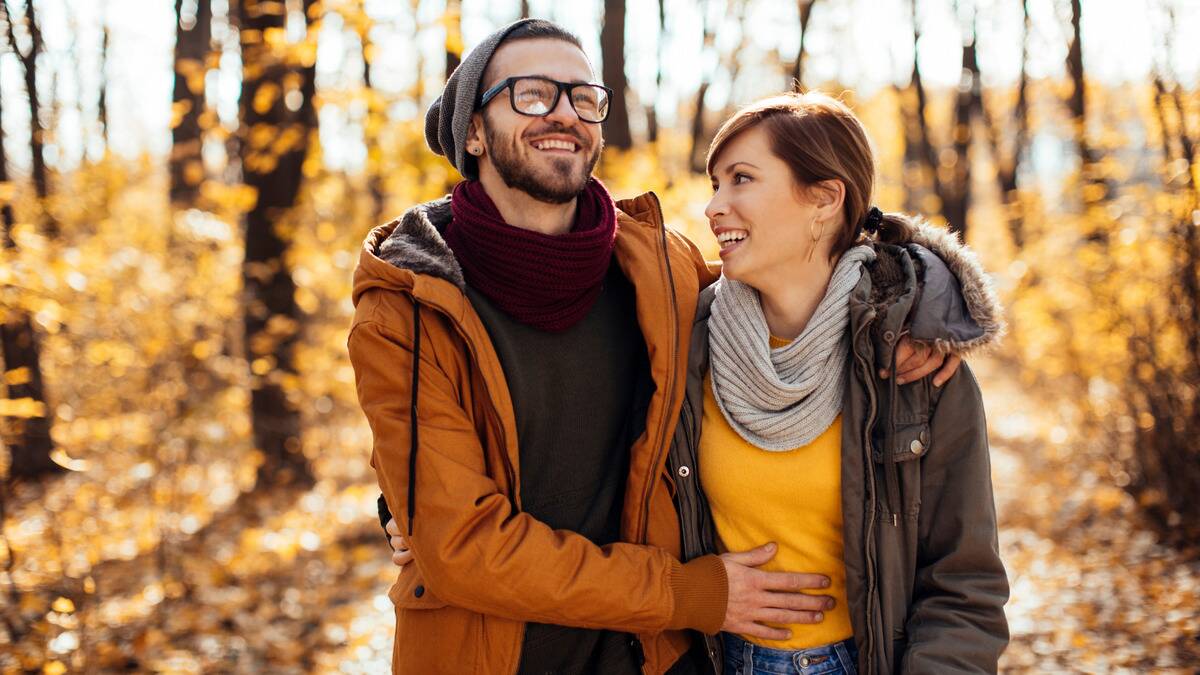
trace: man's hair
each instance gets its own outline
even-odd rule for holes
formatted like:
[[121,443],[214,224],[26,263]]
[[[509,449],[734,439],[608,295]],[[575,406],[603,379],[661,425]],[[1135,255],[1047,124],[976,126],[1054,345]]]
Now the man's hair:
[[506,35],[502,43],[526,39],[537,39],[541,38],[562,40],[569,43],[583,51],[583,45],[578,37],[561,26],[550,21],[539,19],[535,19],[516,28]]
[[[572,45],[583,52],[582,44],[578,36],[570,32],[561,26],[551,21],[540,19],[533,19],[517,27],[505,35],[502,41],[496,46],[497,50],[507,44],[523,40],[544,39],[560,40]],[[484,72],[479,93],[481,95],[484,87],[491,84],[496,77],[490,62]],[[475,161],[470,157],[466,157],[467,161]]]

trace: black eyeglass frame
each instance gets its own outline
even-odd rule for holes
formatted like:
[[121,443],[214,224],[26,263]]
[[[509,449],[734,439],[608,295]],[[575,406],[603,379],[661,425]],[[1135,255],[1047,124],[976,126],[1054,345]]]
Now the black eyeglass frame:
[[[540,114],[525,112],[517,109],[515,97],[510,94],[509,101],[513,111],[522,115],[536,117],[544,117],[549,115],[557,106],[563,92],[567,92],[569,103],[579,119],[585,123],[600,124],[606,120],[611,111],[614,93],[612,89],[601,84],[581,82],[577,83],[566,83],[541,76],[531,76],[517,76],[506,78],[489,89],[482,94],[478,108],[481,109],[503,91],[511,88],[513,84],[520,80],[532,79],[550,83],[556,86],[556,92],[554,100],[545,112]],[[572,92],[576,87],[598,87],[606,92],[608,99],[608,105],[605,109],[603,117],[598,120],[588,120],[583,118],[575,107]]]

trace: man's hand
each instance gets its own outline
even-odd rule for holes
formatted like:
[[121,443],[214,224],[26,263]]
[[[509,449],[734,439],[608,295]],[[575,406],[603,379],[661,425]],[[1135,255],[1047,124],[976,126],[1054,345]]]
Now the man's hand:
[[828,596],[808,595],[800,590],[829,588],[830,580],[823,575],[782,572],[770,572],[754,569],[772,559],[777,549],[773,542],[748,551],[722,554],[728,581],[728,602],[722,630],[772,640],[787,640],[791,634],[789,630],[767,626],[764,622],[775,624],[808,624],[821,622],[824,617],[823,612],[833,608],[835,600]]
[[389,536],[389,542],[393,550],[392,560],[395,565],[402,568],[413,559],[412,553],[408,546],[406,541],[402,535],[397,523],[393,518],[387,522],[385,529]]
[[[921,379],[937,370],[937,374],[933,379],[933,386],[940,387],[953,376],[961,363],[961,357],[957,355],[944,355],[926,345],[914,343],[906,334],[900,341],[897,347],[896,358],[898,375],[897,384],[903,385]],[[880,378],[887,379],[891,373],[884,369],[880,371]]]

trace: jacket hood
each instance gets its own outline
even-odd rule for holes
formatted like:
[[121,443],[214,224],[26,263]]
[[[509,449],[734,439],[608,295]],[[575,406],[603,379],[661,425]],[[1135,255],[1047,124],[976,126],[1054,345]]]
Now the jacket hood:
[[419,285],[419,277],[423,276],[444,281],[461,291],[465,289],[465,283],[460,266],[442,237],[441,232],[451,219],[450,196],[415,205],[397,219],[372,229],[363,242],[358,265],[354,275],[353,301],[356,305],[364,292],[372,288],[382,288],[390,290],[412,290]]
[[910,329],[913,339],[929,343],[943,353],[951,352],[962,355],[996,346],[1006,331],[1002,308],[990,276],[984,270],[973,251],[962,243],[958,235],[923,221],[915,224],[909,243],[905,247],[923,272],[920,276],[920,301],[912,312]]

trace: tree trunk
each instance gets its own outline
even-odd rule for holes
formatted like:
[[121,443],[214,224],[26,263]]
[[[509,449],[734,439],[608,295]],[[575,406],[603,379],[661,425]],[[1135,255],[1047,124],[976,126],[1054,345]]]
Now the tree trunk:
[[603,126],[606,146],[622,149],[632,148],[632,140],[626,101],[628,83],[625,71],[625,25],[626,5],[625,0],[604,0],[604,18],[600,37],[602,57],[603,80],[614,92],[609,115]]
[[[23,308],[13,308],[0,317],[0,353],[3,357],[3,382],[6,390],[5,397],[10,400],[25,400],[34,410],[28,411],[35,414],[0,418],[0,434],[11,455],[10,479],[34,479],[61,472],[65,469],[51,459],[52,443],[50,411],[46,401],[40,365],[40,345],[29,314]],[[12,237],[12,230],[15,220],[12,206],[8,199],[4,199],[0,212],[3,230],[3,247],[11,251],[17,247]],[[0,129],[0,183],[8,183],[6,148],[3,129]],[[0,9],[8,26],[9,45],[25,64],[26,58],[17,50],[7,7],[0,1]],[[31,127],[37,129],[36,119],[31,122]],[[29,14],[31,24],[34,17]]]
[[989,146],[997,171],[997,184],[1001,199],[1006,208],[1005,218],[1013,245],[1018,253],[1024,248],[1026,239],[1023,214],[1017,188],[1017,178],[1021,161],[1027,149],[1029,124],[1028,73],[1029,42],[1031,33],[1028,1],[1022,2],[1024,18],[1023,25],[1021,69],[1018,82],[1017,99],[1012,116],[1016,120],[1011,150],[1006,151],[1004,147],[1004,118],[997,118],[986,105],[981,105]]
[[967,216],[970,200],[971,173],[969,153],[972,126],[975,118],[982,108],[981,82],[976,53],[975,22],[973,17],[969,25],[969,34],[964,36],[962,51],[962,78],[955,101],[952,136],[953,164],[942,167],[941,155],[930,134],[927,115],[928,95],[923,85],[917,52],[920,34],[916,0],[912,1],[914,48],[912,83],[917,99],[915,114],[916,137],[919,153],[931,175],[933,190],[940,203],[939,208],[951,231],[965,238],[967,234]]
[[803,82],[803,66],[806,54],[807,28],[815,0],[798,0],[798,7],[800,30],[798,52],[793,67],[789,84],[789,88],[796,92],[804,91]]
[[[260,0],[243,0],[240,6],[240,34],[244,67],[241,104],[242,166],[244,182],[257,191],[257,201],[246,217],[245,259],[243,268],[244,294],[245,351],[252,370],[251,414],[255,447],[265,455],[257,474],[259,487],[312,483],[312,475],[301,450],[299,413],[289,398],[288,380],[295,378],[294,349],[300,329],[301,317],[294,298],[295,286],[286,258],[290,241],[280,222],[296,204],[302,180],[302,167],[318,123],[313,100],[315,63],[299,63],[296,50],[263,40],[264,32],[285,30],[286,17],[283,3]],[[317,0],[303,0],[306,24],[312,21],[310,11]]]
[[[706,132],[704,115],[705,101],[707,91],[711,85],[712,73],[705,72],[702,76],[701,81],[696,93],[694,112],[690,133],[691,139],[689,159],[689,167],[693,173],[704,174],[706,170],[703,142],[707,136]],[[708,0],[703,0],[700,10],[702,18],[702,52],[713,48],[715,39],[708,15],[709,5]],[[702,55],[699,60],[704,60]]]
[[[658,0],[659,19],[656,61],[656,84],[655,88],[656,98],[661,89],[664,59],[663,54],[663,46],[665,34],[665,0]],[[648,142],[653,143],[657,142],[659,135],[659,126],[657,116],[656,101],[652,101],[645,106],[647,121]]]
[[[1112,187],[1102,176],[1098,165],[1099,153],[1090,143],[1088,135],[1089,112],[1086,100],[1086,75],[1083,60],[1081,24],[1082,0],[1071,0],[1071,16],[1072,36],[1067,59],[1068,70],[1072,83],[1072,93],[1067,102],[1080,159],[1083,202],[1084,210],[1091,210],[1106,203],[1112,194]],[[1107,244],[1109,233],[1106,218],[1086,219],[1094,223],[1085,234],[1087,241],[1102,245]]]
[[520,14],[519,18],[530,18],[530,8],[528,0],[521,0],[519,10]]
[[[27,96],[30,120],[31,175],[40,207],[45,210],[48,193],[48,179],[44,156],[44,137],[45,133],[39,113],[41,108],[36,84],[37,80],[37,62],[43,48],[43,43],[33,1],[25,3],[25,20],[30,36],[30,47],[26,52],[19,48],[15,36],[11,12],[8,7],[8,0],[0,0],[4,13],[4,19],[7,26],[7,35],[10,51],[16,55],[22,67]],[[55,238],[60,230],[56,221],[45,212],[44,225],[47,236]]]
[[182,10],[183,0],[176,0],[176,43],[174,53],[174,75],[172,147],[170,158],[170,201],[177,208],[185,208],[195,203],[204,177],[202,154],[203,132],[201,117],[205,104],[205,77],[210,46],[212,15],[211,0],[197,0],[195,16],[190,26],[186,26]]
[[461,0],[447,0],[444,19],[446,28],[445,47],[445,77],[447,81],[461,62],[464,47],[463,42],[461,22],[462,18],[462,5]]
[[359,9],[365,19],[357,23],[361,27],[359,31],[360,44],[363,62],[363,80],[367,104],[364,125],[364,143],[366,147],[366,166],[367,185],[372,204],[371,215],[372,222],[377,224],[381,221],[385,200],[385,194],[382,176],[382,150],[379,139],[379,132],[384,125],[385,107],[380,92],[374,88],[372,78],[372,61],[373,51],[370,34],[371,24],[366,18],[365,6],[360,2]]
[[968,214],[971,196],[971,167],[969,154],[974,122],[982,108],[981,80],[977,57],[977,41],[974,15],[972,14],[970,33],[964,41],[962,52],[962,78],[956,98],[952,145],[954,152],[954,163],[949,172],[949,180],[942,182],[944,192],[940,195],[943,214],[952,232],[958,232],[965,240],[968,229]]
[[109,38],[109,30],[107,22],[107,14],[103,18],[100,60],[100,77],[98,101],[98,115],[101,127],[102,136],[106,154],[109,147],[109,127],[107,101]]

